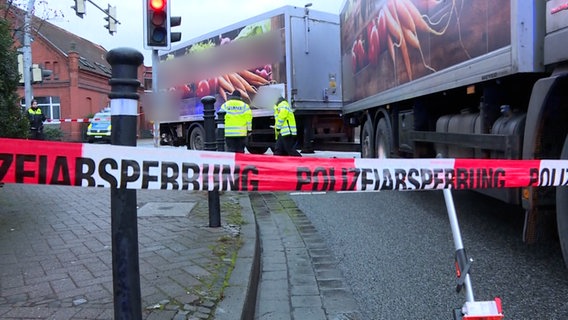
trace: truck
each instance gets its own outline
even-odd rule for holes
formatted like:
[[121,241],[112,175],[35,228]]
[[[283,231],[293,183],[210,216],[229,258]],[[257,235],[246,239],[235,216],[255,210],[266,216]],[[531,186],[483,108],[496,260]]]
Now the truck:
[[295,114],[298,130],[298,148],[305,152],[312,152],[317,149],[333,149],[353,145],[354,137],[353,128],[344,124],[341,115],[342,101],[339,15],[312,10],[308,7],[285,6],[211,32],[188,41],[159,55],[157,83],[160,92],[168,92],[175,108],[173,116],[159,122],[160,143],[186,147],[190,149],[203,149],[204,144],[203,107],[201,100],[204,96],[214,96],[216,111],[232,92],[239,89],[244,101],[251,106],[253,113],[252,131],[247,140],[247,151],[261,155],[274,145],[274,103],[281,94],[290,102]]
[[[568,159],[568,17],[568,1],[562,0],[346,0],[340,14],[341,41],[343,117],[346,124],[360,129],[360,156],[367,158],[432,158],[509,159],[527,160],[536,159]],[[564,261],[568,263],[568,189],[564,187],[521,188],[483,188],[482,193],[523,209],[524,216],[523,241],[530,244],[541,239],[558,237]]]

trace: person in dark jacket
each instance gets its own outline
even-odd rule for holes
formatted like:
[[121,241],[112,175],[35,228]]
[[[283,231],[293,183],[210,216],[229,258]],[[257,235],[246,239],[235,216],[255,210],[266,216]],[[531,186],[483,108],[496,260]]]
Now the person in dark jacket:
[[38,102],[34,99],[32,102],[31,106],[28,110],[27,114],[30,126],[30,135],[31,139],[40,140],[44,140],[43,131],[43,123],[46,119],[46,118],[42,111],[38,106]]

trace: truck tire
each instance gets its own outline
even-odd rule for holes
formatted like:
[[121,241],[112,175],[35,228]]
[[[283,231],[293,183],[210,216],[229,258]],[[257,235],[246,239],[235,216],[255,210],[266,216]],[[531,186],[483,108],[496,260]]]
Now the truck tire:
[[205,134],[204,127],[200,124],[195,124],[194,126],[190,127],[189,131],[187,144],[187,148],[191,150],[204,150]]
[[361,158],[373,158],[375,154],[374,149],[374,130],[372,122],[368,120],[365,123],[361,132]]
[[375,138],[375,146],[376,158],[389,158],[391,154],[392,138],[392,132],[390,131],[385,118],[381,118],[378,122],[377,127]]
[[[558,232],[558,236],[560,241],[562,252],[563,258],[566,266],[568,267],[568,187],[556,187],[556,216]],[[568,136],[565,140],[561,154],[560,159],[568,159]]]

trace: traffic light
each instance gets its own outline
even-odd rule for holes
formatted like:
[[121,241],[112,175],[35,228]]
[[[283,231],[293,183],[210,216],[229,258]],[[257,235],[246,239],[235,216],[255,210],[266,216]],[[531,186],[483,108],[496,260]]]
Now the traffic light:
[[32,78],[31,76],[32,83],[42,83],[44,78],[50,77],[53,73],[52,70],[45,69],[40,66],[41,65],[36,64],[32,64],[32,68],[31,70]]
[[169,34],[170,30],[169,7],[168,0],[144,0],[144,21],[145,25],[144,32],[145,30],[144,39],[144,48],[157,50],[160,49],[166,50],[170,48],[170,43]]
[[[36,64],[32,64],[29,70],[30,80],[32,84],[38,83],[42,83],[44,78],[50,77],[54,71],[48,69],[44,69],[41,65]],[[19,83],[20,85],[24,85],[25,81],[24,80],[24,69],[23,54],[18,54],[18,72],[20,76]]]
[[117,33],[117,22],[116,18],[117,14],[116,6],[112,7],[109,3],[107,10],[104,10],[107,15],[104,19],[108,22],[105,26],[108,30],[111,35],[113,35],[116,31]]
[[86,12],[86,0],[74,0],[75,4],[75,5],[71,7],[71,8],[75,10],[77,16],[78,16],[81,18],[83,18],[83,16]]
[[171,28],[181,25],[181,16],[171,17],[170,12],[170,0],[144,0],[144,49],[166,50],[170,49],[171,43],[181,41],[181,32],[171,32]]

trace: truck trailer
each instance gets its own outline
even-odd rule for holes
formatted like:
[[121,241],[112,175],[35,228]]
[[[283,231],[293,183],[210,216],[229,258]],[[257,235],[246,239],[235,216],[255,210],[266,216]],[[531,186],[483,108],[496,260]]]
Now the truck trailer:
[[[440,155],[445,158],[540,159],[568,159],[568,153],[568,30],[568,1],[559,0],[347,0],[340,15],[343,95],[344,105],[342,109],[346,124],[360,127],[361,156],[367,158],[399,157],[412,158],[433,158]],[[564,260],[568,262],[568,189],[564,187],[550,188],[483,189],[481,193],[524,208],[525,220],[523,240],[531,244],[542,237],[557,236],[553,228],[556,223]]]
[[244,101],[250,104],[253,111],[252,134],[248,137],[247,148],[249,152],[262,154],[274,145],[274,104],[278,96],[282,95],[290,102],[295,114],[298,128],[298,148],[305,152],[312,152],[317,149],[334,149],[338,145],[347,145],[354,140],[352,127],[344,125],[341,115],[342,100],[341,81],[340,32],[339,19],[337,15],[311,10],[307,7],[286,6],[206,34],[182,44],[159,56],[158,77],[159,90],[166,91],[175,97],[176,110],[180,112],[176,117],[159,123],[161,143],[187,147],[191,149],[202,149],[204,138],[202,96],[212,96],[216,98],[215,106],[216,110],[227,100],[227,96],[234,90],[240,90]]

